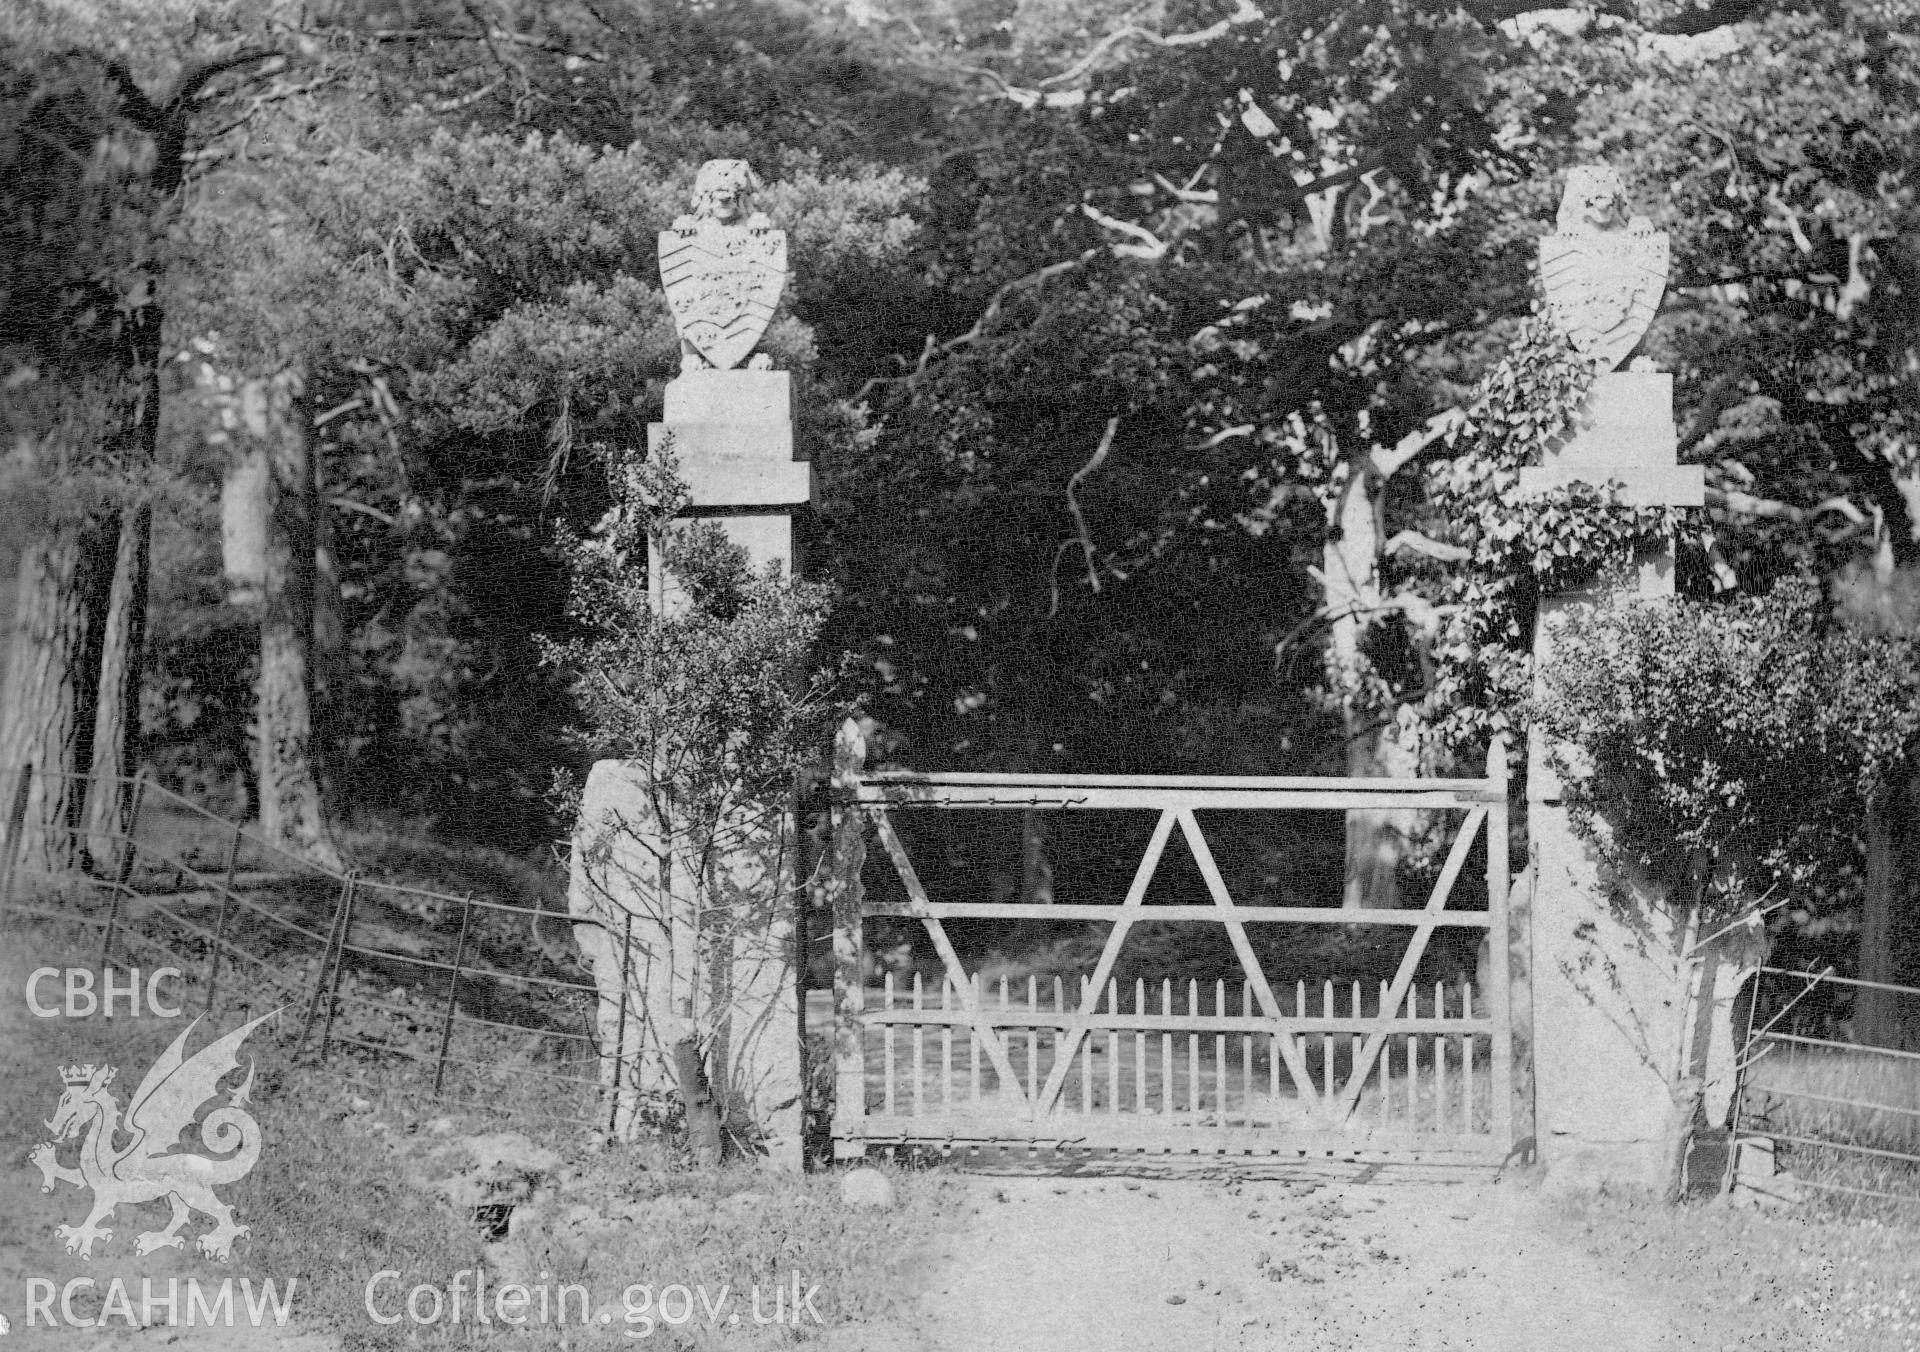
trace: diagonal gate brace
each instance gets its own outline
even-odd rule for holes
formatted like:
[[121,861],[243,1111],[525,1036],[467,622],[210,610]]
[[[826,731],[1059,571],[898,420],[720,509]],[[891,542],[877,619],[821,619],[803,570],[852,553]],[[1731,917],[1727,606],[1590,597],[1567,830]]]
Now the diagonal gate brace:
[[973,1028],[992,1061],[1003,1088],[1011,1086],[1028,1108],[1032,1106],[1024,1086],[1020,1083],[999,1033],[986,1018],[977,996],[974,984],[965,972],[917,873],[884,808],[870,809],[878,835],[907,891],[912,914],[923,921]]
[[[1097,1011],[1100,995],[1107,983],[1130,928],[1140,916],[1148,887],[1170,837],[1176,814],[1172,808],[1161,813],[1092,976],[1084,989],[1078,1014],[1083,1021]],[[1078,1052],[1086,1031],[1084,1024],[1066,1029],[1045,1085],[1034,1107],[1037,1117],[1052,1112],[1064,1085],[1069,1066]]]
[[1337,1123],[1344,1126],[1356,1108],[1360,1094],[1388,1036],[1392,1012],[1400,1008],[1441,913],[1464,866],[1474,840],[1489,813],[1487,806],[1473,807],[1465,821],[1427,903],[1377,1017],[1375,1028],[1367,1034],[1359,1055],[1355,1057],[1348,1080],[1342,1088],[1333,1113]]

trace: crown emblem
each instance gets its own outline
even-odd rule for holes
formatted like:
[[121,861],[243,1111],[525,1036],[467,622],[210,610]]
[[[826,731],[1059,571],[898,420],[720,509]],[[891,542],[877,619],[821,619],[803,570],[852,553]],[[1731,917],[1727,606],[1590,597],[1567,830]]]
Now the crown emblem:
[[[111,1242],[118,1227],[110,1225],[120,1204],[138,1206],[159,1196],[171,1199],[171,1219],[165,1228],[134,1235],[133,1252],[137,1258],[168,1248],[184,1249],[190,1240],[180,1233],[195,1213],[211,1218],[215,1226],[197,1237],[198,1252],[214,1261],[230,1259],[234,1241],[250,1233],[215,1189],[247,1176],[260,1152],[260,1125],[242,1105],[254,1073],[249,1066],[247,1083],[220,1102],[219,1080],[241,1067],[235,1053],[250,1033],[279,1012],[276,1008],[225,1034],[189,1056],[185,1045],[201,1019],[193,1019],[147,1069],[125,1107],[124,1126],[118,1101],[100,1090],[117,1074],[115,1066],[93,1063],[56,1066],[66,1086],[46,1126],[51,1136],[29,1151],[26,1161],[40,1171],[45,1193],[66,1182],[94,1197],[84,1221],[52,1227],[55,1240],[83,1259],[91,1259],[97,1246]],[[68,1142],[78,1142],[78,1167],[63,1167],[57,1158]],[[182,1135],[191,1130],[208,1155],[179,1150]],[[122,1130],[131,1136],[130,1145],[118,1147],[114,1135]]]

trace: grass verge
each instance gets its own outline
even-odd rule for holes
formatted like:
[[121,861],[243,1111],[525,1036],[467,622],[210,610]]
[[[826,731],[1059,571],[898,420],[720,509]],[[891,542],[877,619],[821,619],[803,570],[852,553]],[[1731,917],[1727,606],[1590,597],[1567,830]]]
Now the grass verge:
[[1845,1349],[1849,1352],[1920,1352],[1920,1228],[1872,1216],[1847,1218],[1816,1210],[1764,1211],[1732,1206],[1723,1198],[1665,1208],[1647,1199],[1601,1195],[1558,1205],[1547,1214],[1566,1240],[1663,1296],[1685,1321],[1690,1346],[1722,1352],[1807,1352],[1811,1349]]
[[[57,1066],[90,1060],[122,1067],[113,1087],[123,1107],[153,1059],[185,1028],[186,1019],[34,1018],[25,1007],[25,981],[34,967],[98,967],[97,930],[13,919],[0,958],[0,1138],[10,1162],[0,1308],[21,1328],[24,1276],[109,1278],[172,1275],[296,1282],[293,1320],[352,1349],[513,1344],[517,1347],[624,1346],[644,1331],[646,1347],[753,1349],[819,1341],[834,1345],[904,1313],[923,1241],[939,1227],[953,1185],[939,1172],[894,1174],[898,1202],[887,1211],[855,1210],[842,1201],[837,1175],[787,1176],[744,1164],[696,1171],[666,1141],[607,1147],[590,1131],[504,1110],[540,1094],[537,1086],[501,1083],[490,1102],[458,1107],[430,1098],[430,1076],[396,1063],[318,1066],[292,1057],[300,1010],[260,1030],[242,1051],[259,1062],[252,1099],[264,1146],[250,1174],[219,1190],[252,1231],[237,1244],[231,1266],[171,1251],[136,1258],[131,1237],[166,1223],[164,1202],[121,1207],[113,1238],[88,1266],[63,1253],[52,1226],[78,1220],[89,1199],[64,1182],[44,1200],[25,1153],[48,1135],[43,1125],[62,1089]],[[505,1236],[484,1239],[458,1189],[463,1142],[508,1131],[546,1166],[521,1182]],[[188,1054],[238,1022],[238,985],[189,1041]],[[475,1319],[474,1270],[483,1268],[493,1314],[521,1314],[520,1327]],[[196,1011],[201,992],[168,984],[166,996]],[[419,1313],[441,1306],[437,1320],[409,1316],[409,1294],[417,1285]],[[454,1285],[464,1287],[460,1320],[451,1317]],[[197,1214],[185,1228],[190,1239],[208,1224]],[[58,983],[42,984],[43,1004]]]

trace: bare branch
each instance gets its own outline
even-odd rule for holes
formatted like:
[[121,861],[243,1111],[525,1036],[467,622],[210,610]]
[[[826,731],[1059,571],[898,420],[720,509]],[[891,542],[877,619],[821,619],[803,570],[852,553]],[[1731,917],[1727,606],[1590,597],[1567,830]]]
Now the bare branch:
[[1868,517],[1851,501],[1842,497],[1832,497],[1818,504],[1807,513],[1809,517],[1815,517],[1830,511],[1839,513],[1857,526],[1868,525]]
[[1432,416],[1419,428],[1402,438],[1391,450],[1375,449],[1370,456],[1372,467],[1382,480],[1389,478],[1438,440],[1454,438],[1468,422],[1467,410],[1455,407]]
[[1089,204],[1083,203],[1081,209],[1084,215],[1104,228],[1118,232],[1142,242],[1138,244],[1115,244],[1110,247],[1116,255],[1140,258],[1146,261],[1156,261],[1165,256],[1168,246],[1150,231],[1140,225],[1110,216]]
[[531,81],[523,64],[516,59],[510,61],[495,43],[494,30],[478,12],[472,0],[463,0],[462,7],[470,20],[479,28],[481,35],[480,39],[490,57],[496,65],[509,69],[520,76],[524,86],[530,86]]
[[1109,419],[1096,449],[1087,462],[1071,476],[1066,487],[1066,505],[1076,524],[1076,532],[1084,554],[1090,588],[1096,592],[1100,591],[1100,583],[1095,564],[1096,556],[1084,514],[1077,497],[1078,490],[1088,477],[1102,465],[1110,453],[1120,419],[1116,416]]
[[430,29],[379,29],[368,32],[365,36],[377,41],[430,41],[439,40],[489,43],[498,41],[604,64],[608,59],[605,54],[588,49],[579,49],[528,34],[516,33],[500,27],[489,27],[477,32],[453,32]]
[[[1838,544],[1864,533],[1872,533],[1877,537],[1882,529],[1880,508],[1876,507],[1872,518],[1844,496],[1829,498],[1809,509],[1803,509],[1782,501],[1761,498],[1734,490],[1724,490],[1710,486],[1705,489],[1705,505],[1758,518],[1780,520],[1807,527],[1831,544]],[[1838,514],[1847,524],[1834,526],[1820,524],[1820,517]]]
[[210,82],[219,76],[240,66],[259,61],[265,62],[261,69],[253,73],[253,78],[271,76],[285,70],[287,63],[285,54],[273,49],[252,49],[194,67],[184,74],[166,104],[169,110],[180,108],[200,98]]
[[1803,509],[1781,501],[1764,499],[1738,491],[1717,489],[1710,486],[1705,489],[1705,504],[1752,517],[1786,520],[1797,524],[1805,521],[1807,515]]
[[506,77],[500,76],[482,87],[468,94],[433,105],[436,112],[446,113],[457,111],[475,104],[492,93],[505,83]]
[[[1077,499],[1077,491],[1086,478],[1099,468],[1110,453],[1120,419],[1116,416],[1109,419],[1097,448],[1087,462],[1069,478],[1065,494],[1067,508],[1075,523],[1077,542],[1082,550],[1089,584],[1094,593],[1100,592],[1101,583],[1096,563],[1097,556],[1083,511]],[[1058,577],[1059,562],[1074,541],[1063,542],[1056,554],[1052,570],[1050,607],[1047,616],[1050,620],[1057,614],[1060,596]]]
[[[1213,188],[1204,190],[1176,186],[1162,175],[1156,172],[1153,176],[1154,180],[1161,188],[1178,201],[1185,203],[1207,205],[1216,204],[1219,200],[1219,192]],[[1193,181],[1197,181],[1200,172],[1204,172],[1204,164],[1201,171],[1197,171]]]
[[1135,25],[1126,25],[1102,38],[1085,54],[1066,69],[1039,82],[1041,88],[1072,83],[1090,74],[1107,54],[1124,42],[1136,40],[1163,47],[1180,47],[1204,44],[1221,38],[1237,26],[1264,21],[1266,15],[1250,0],[1236,0],[1234,12],[1209,26],[1184,33],[1162,35]]
[[1372,215],[1375,206],[1387,199],[1388,194],[1376,181],[1374,177],[1380,170],[1376,167],[1360,175],[1358,182],[1368,190],[1369,196],[1355,221],[1357,232],[1362,236],[1373,228],[1387,224],[1392,220],[1390,214]]
[[1222,429],[1214,433],[1204,441],[1184,448],[1191,452],[1202,452],[1212,449],[1228,440],[1250,435],[1257,430],[1255,424],[1247,423]]
[[964,333],[937,345],[931,335],[913,371],[900,376],[871,378],[861,386],[855,397],[855,403],[864,401],[873,388],[918,379],[934,358],[944,356],[980,341],[998,318],[1007,301],[1020,292],[1040,286],[1052,278],[1076,269],[1105,251],[1102,247],[1085,251],[1076,258],[1050,264],[1006,283],[997,289],[971,328]]
[[1047,91],[1014,85],[997,72],[987,67],[961,64],[947,68],[958,72],[983,77],[998,86],[1001,96],[1024,109],[1039,107],[1065,108],[1078,106],[1085,101],[1085,90]]
[[361,397],[354,397],[314,417],[312,423],[313,428],[324,427],[327,423],[340,416],[357,410],[365,406],[365,400]]
[[[267,105],[314,91],[339,81],[344,77],[336,73],[322,76],[304,84],[286,85],[269,89],[250,98],[247,109],[206,138],[210,144],[249,122]],[[189,161],[207,157],[204,151],[188,156]]]
[[98,62],[115,87],[124,116],[155,142],[155,167],[151,180],[154,189],[164,195],[173,193],[183,182],[187,164],[205,157],[185,149],[192,114],[190,107],[214,79],[236,68],[256,62],[268,62],[257,75],[269,75],[285,68],[285,54],[271,48],[244,50],[193,65],[182,72],[172,89],[156,102],[141,87],[125,63],[117,59],[102,60],[95,53],[77,48],[69,54]]
[[1168,49],[1199,45],[1219,40],[1238,26],[1265,21],[1266,15],[1250,0],[1235,0],[1235,11],[1209,26],[1188,32],[1165,34],[1133,24],[1126,24],[1100,38],[1090,49],[1062,70],[1039,81],[1035,87],[1016,86],[996,72],[984,67],[960,67],[966,73],[982,76],[999,86],[1001,96],[1028,110],[1037,107],[1073,107],[1085,101],[1084,89],[1059,87],[1074,86],[1096,72],[1116,50],[1129,43],[1140,42]]
[[1720,592],[1732,590],[1738,586],[1738,576],[1721,549],[1717,540],[1709,538],[1706,549],[1707,560],[1714,579],[1715,590]]
[[1403,550],[1450,563],[1464,562],[1471,557],[1471,551],[1463,547],[1434,540],[1420,532],[1408,529],[1397,533],[1385,543],[1381,552],[1385,555],[1390,555]]
[[117,58],[103,59],[88,49],[74,49],[66,54],[96,61],[115,87],[123,113],[137,127],[157,140],[166,139],[187,104],[197,99],[209,83],[221,74],[252,62],[278,59],[280,64],[261,74],[272,74],[285,67],[285,55],[274,49],[248,49],[193,65],[182,72],[174,88],[156,100],[148,95],[133,76],[126,63]]
[[1849,269],[1848,278],[1836,298],[1835,317],[1842,323],[1849,321],[1855,308],[1871,295],[1871,285],[1867,280],[1861,264],[1872,236],[1858,232],[1849,234]]
[[349,498],[336,496],[327,499],[328,505],[339,509],[355,511],[368,516],[391,528],[396,526],[396,518],[369,505]]
[[1303,181],[1296,181],[1292,192],[1297,199],[1302,200],[1333,188],[1345,187],[1357,182],[1385,167],[1388,151],[1403,144],[1404,138],[1395,142],[1378,153],[1345,168]]
[[1705,505],[1759,518],[1783,520],[1796,524],[1804,524],[1830,512],[1842,515],[1857,528],[1868,525],[1868,516],[1849,500],[1841,497],[1828,498],[1810,509],[1804,509],[1783,501],[1762,498],[1739,491],[1721,489],[1710,486],[1705,489]]

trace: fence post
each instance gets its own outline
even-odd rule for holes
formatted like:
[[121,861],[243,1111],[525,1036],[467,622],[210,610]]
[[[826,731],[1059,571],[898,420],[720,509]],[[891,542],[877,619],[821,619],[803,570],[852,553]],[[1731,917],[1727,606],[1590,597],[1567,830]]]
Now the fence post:
[[236,821],[233,825],[233,831],[225,868],[224,886],[230,891],[234,885],[237,861],[242,835],[240,823]]
[[347,872],[344,888],[344,900],[339,939],[335,947],[335,956],[324,1023],[320,1054],[322,1065],[327,1062],[331,1031],[337,1004],[337,995],[344,965],[344,954],[348,941],[357,891],[358,869]]
[[235,821],[225,867],[225,875],[215,933],[209,960],[205,1010],[210,1013],[214,1004],[221,958],[221,948],[234,880],[241,835],[240,825]]
[[130,878],[137,856],[137,829],[147,784],[147,773],[144,766],[136,776],[131,794],[122,836],[120,856],[116,866],[116,881],[124,887]]
[[608,1132],[617,1137],[621,1126],[621,1107],[625,1090],[625,1047],[624,1034],[626,1025],[631,967],[631,939],[632,915],[630,911],[625,913],[624,920],[619,988],[619,1005],[613,1054],[612,1090]]
[[1747,1071],[1754,1035],[1754,1027],[1767,971],[1764,965],[1751,977],[1745,1033],[1736,1053],[1735,1064],[1735,1086],[1720,1193],[1730,1196],[1738,1176],[1738,1160],[1747,1084]]
[[866,1096],[864,1005],[864,937],[862,868],[865,856],[865,815],[857,800],[860,773],[864,770],[867,747],[859,724],[849,717],[836,736],[832,782],[832,821],[827,899],[833,915],[835,1046],[834,1100],[829,1130],[834,1158],[858,1158],[865,1154],[864,1124]]
[[112,898],[102,940],[100,963],[103,973],[108,964],[109,954],[123,899],[123,886],[117,882],[110,889]]
[[211,943],[206,981],[207,989],[204,1012],[210,1013],[213,1008],[218,981],[225,922],[228,914],[229,898],[228,890],[222,890],[214,935]]
[[443,1023],[436,1059],[432,1096],[437,1099],[441,1095],[446,1061],[449,1049],[459,981],[461,974],[465,943],[469,932],[472,910],[472,902],[470,892],[463,900],[462,919],[450,973],[443,1017]]
[[64,857],[76,860],[86,866],[79,871],[85,876],[91,875],[94,865],[87,848],[87,840],[83,829],[86,799],[91,795],[92,777],[89,773],[60,774],[60,778],[69,789],[78,784],[79,802],[77,809],[70,801],[66,806],[64,825],[67,853]]
[[8,814],[4,844],[4,856],[0,858],[0,920],[4,920],[6,912],[12,907],[17,856],[24,831],[24,824],[34,766],[29,762],[23,765]]
[[1507,739],[1497,733],[1490,742],[1486,774],[1494,793],[1486,825],[1491,1010],[1493,1030],[1490,1042],[1492,1110],[1496,1124],[1501,1113],[1506,1113],[1505,1145],[1509,1151],[1523,1150],[1529,1161],[1537,1156],[1533,1074],[1531,904],[1532,870],[1525,876],[1526,887],[1514,889],[1508,872],[1510,789]]
[[340,926],[348,899],[350,882],[344,880],[323,948],[314,989],[304,1018],[301,1033],[294,1050],[294,1056],[298,1056],[303,1048],[318,1012],[323,993],[328,989],[329,966],[333,959]]

